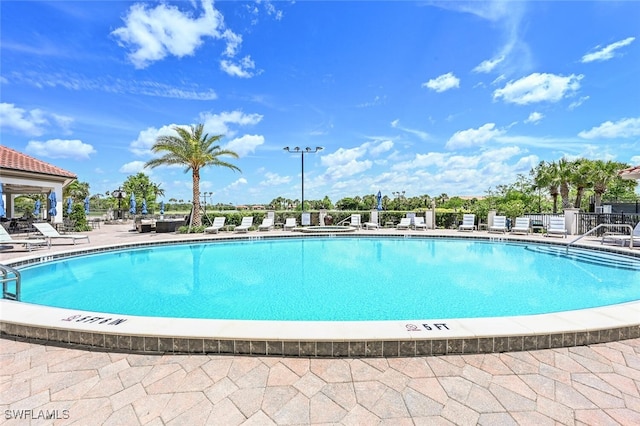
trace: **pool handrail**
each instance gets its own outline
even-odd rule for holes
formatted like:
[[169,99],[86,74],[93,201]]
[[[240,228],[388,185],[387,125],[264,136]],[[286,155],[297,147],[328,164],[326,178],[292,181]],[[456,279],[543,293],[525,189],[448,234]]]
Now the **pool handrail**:
[[600,224],[583,234],[574,240],[568,243],[566,247],[566,250],[568,253],[569,247],[581,239],[591,234],[601,228],[615,227],[616,228],[628,228],[630,231],[630,235],[629,248],[633,250],[633,239],[634,237],[633,232],[634,228],[628,224]]
[[[21,276],[20,272],[16,269],[9,266],[3,265],[0,264],[0,281],[2,284],[2,298],[16,301],[20,301],[21,285]],[[13,281],[15,281],[15,293],[9,292],[7,284]]]

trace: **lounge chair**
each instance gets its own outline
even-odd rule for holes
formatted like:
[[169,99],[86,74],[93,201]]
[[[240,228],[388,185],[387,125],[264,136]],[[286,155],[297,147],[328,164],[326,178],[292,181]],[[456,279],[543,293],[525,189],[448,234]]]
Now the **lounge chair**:
[[[640,221],[635,226],[631,234],[631,235],[612,232],[607,232],[603,234],[601,243],[610,243],[623,246],[627,246],[632,247],[640,245]],[[633,235],[633,245],[631,245],[631,238]]]
[[530,222],[530,218],[526,217],[517,217],[515,221],[515,226],[512,227],[511,232],[512,233],[529,234],[531,231]]
[[0,225],[0,246],[7,245],[22,245],[29,251],[33,250],[33,248],[46,245],[48,247],[50,246],[50,242],[45,239],[16,239],[12,238],[5,228]]
[[213,222],[211,226],[210,226],[204,229],[205,233],[218,233],[225,225],[226,217],[222,216],[223,217],[215,217]]
[[297,227],[297,223],[296,218],[292,217],[288,218],[286,218],[285,223],[283,226],[283,230],[288,230],[293,231],[293,229]]
[[376,229],[380,228],[379,224],[374,222],[366,222],[362,224],[363,228],[367,230],[372,229]]
[[236,227],[235,228],[235,232],[248,232],[249,230],[253,224],[253,216],[247,216],[243,217],[240,225]]
[[400,222],[396,227],[396,229],[400,230],[403,229],[409,229],[411,226],[411,218],[405,217],[406,218],[401,218]]
[[461,225],[460,224],[458,230],[461,231],[471,231],[476,230],[475,219],[475,214],[464,214],[463,217],[463,221]]
[[506,233],[507,229],[506,220],[506,216],[501,216],[495,215],[493,221],[493,225],[488,228],[488,232],[499,232]]
[[414,222],[413,226],[415,230],[422,229],[422,230],[426,230],[428,227],[428,226],[425,222],[425,218],[421,216],[417,216],[414,218]]
[[354,227],[358,229],[362,226],[361,219],[361,215],[359,214],[352,214],[350,218],[350,226]]
[[86,239],[88,243],[90,238],[86,235],[74,234],[66,234],[62,235],[54,228],[48,223],[34,223],[33,226],[49,241],[49,245],[51,245],[53,240],[71,240],[75,246],[77,240],[81,240]]
[[274,227],[274,223],[273,219],[268,218],[264,218],[262,222],[258,227],[258,231],[268,231],[273,229]]
[[556,235],[560,235],[566,238],[567,236],[567,231],[565,225],[565,221],[564,217],[552,217],[549,219],[549,223],[545,230],[545,236]]

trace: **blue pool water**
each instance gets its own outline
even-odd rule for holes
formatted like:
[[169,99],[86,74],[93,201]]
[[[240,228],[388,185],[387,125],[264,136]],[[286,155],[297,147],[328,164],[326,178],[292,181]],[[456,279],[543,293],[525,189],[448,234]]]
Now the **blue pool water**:
[[507,316],[544,313],[586,308],[640,300],[640,259],[576,249],[567,256],[563,247],[459,239],[435,239],[357,238],[298,238],[236,242],[172,245],[108,252],[56,261],[22,269],[22,300],[30,303],[100,312],[149,316],[230,319],[277,320],[396,320]]

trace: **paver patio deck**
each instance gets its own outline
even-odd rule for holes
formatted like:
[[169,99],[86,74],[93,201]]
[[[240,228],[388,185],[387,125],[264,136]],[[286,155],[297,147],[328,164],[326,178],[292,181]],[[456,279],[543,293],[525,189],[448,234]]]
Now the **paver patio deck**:
[[[402,358],[331,359],[205,355],[145,355],[109,352],[95,352],[0,339],[0,422],[8,424],[177,424],[251,425],[288,424],[461,424],[568,424],[640,424],[640,338],[587,346],[510,353]],[[113,225],[90,232],[92,246],[151,239],[177,238],[174,234],[141,234],[130,232],[127,225]],[[17,249],[0,252],[0,262],[30,255]],[[55,245],[50,252],[69,250],[74,246]],[[47,414],[58,418],[45,421]],[[599,244],[594,239],[585,244]]]

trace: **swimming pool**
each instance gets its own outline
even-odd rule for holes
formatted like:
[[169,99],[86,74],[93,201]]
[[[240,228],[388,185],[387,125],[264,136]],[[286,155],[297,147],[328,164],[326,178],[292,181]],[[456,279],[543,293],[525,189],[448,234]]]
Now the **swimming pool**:
[[640,259],[573,248],[567,254],[564,248],[540,244],[458,239],[340,237],[336,238],[291,238],[275,240],[237,241],[172,245],[113,251],[43,263],[22,269],[22,301],[63,308],[119,314],[159,317],[245,320],[306,321],[365,321],[502,317],[551,313],[624,303],[640,299]]

